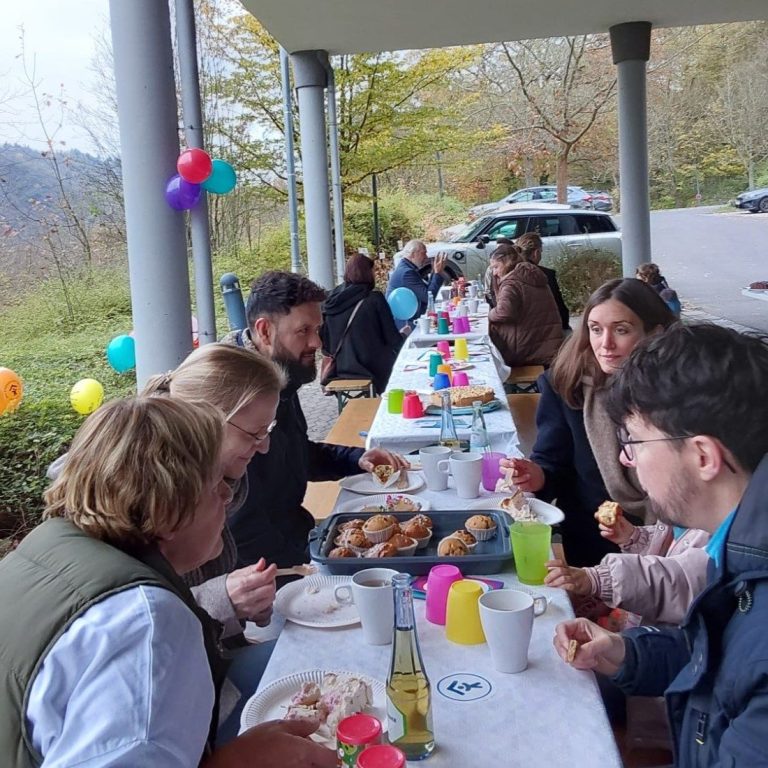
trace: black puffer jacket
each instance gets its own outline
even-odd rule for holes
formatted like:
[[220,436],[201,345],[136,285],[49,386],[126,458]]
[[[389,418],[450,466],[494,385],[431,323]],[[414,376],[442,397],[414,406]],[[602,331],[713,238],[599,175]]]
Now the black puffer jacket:
[[363,301],[347,332],[339,353],[336,357],[336,378],[347,379],[371,378],[378,394],[385,390],[394,362],[403,343],[403,336],[397,331],[391,311],[382,293],[365,285],[344,283],[333,290],[323,305],[324,324],[321,333],[324,353],[333,355],[357,303]]

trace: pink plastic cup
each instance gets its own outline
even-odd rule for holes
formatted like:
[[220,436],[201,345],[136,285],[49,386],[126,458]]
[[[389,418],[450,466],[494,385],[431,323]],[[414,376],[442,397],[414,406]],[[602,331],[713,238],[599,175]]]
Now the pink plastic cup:
[[429,572],[426,587],[426,619],[434,624],[445,625],[446,619],[446,609],[448,594],[451,586],[454,582],[459,581],[463,578],[459,568],[453,565],[434,565]]
[[453,386],[469,386],[469,379],[468,375],[464,372],[459,371],[453,373]]
[[437,341],[437,350],[443,355],[444,359],[450,359],[451,355],[450,345],[448,341]]
[[402,413],[404,418],[411,419],[421,418],[424,414],[423,406],[420,399],[419,395],[415,393],[407,393],[404,398]]
[[470,331],[469,318],[465,316],[463,317],[457,317],[454,323],[454,325],[458,324],[460,329],[455,332],[462,333],[467,333]]
[[484,489],[491,492],[495,491],[497,481],[503,475],[499,465],[500,460],[505,458],[505,454],[498,452],[488,452],[483,454],[482,467],[482,484]]

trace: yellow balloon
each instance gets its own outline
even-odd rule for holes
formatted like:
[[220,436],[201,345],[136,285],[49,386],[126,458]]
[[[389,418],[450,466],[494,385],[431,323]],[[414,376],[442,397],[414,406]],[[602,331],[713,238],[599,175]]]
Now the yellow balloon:
[[4,367],[0,367],[0,414],[13,411],[18,407],[23,396],[23,383],[21,379],[13,370]]
[[87,378],[79,381],[73,386],[70,395],[70,399],[72,406],[77,413],[84,415],[90,414],[94,411],[102,404],[104,396],[103,386],[96,380],[91,378]]

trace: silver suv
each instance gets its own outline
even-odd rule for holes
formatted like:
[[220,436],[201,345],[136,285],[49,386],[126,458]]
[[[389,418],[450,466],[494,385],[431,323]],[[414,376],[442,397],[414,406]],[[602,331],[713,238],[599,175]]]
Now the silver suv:
[[612,254],[621,259],[621,235],[612,218],[607,213],[566,209],[553,211],[530,209],[490,214],[470,223],[449,241],[427,243],[428,257],[433,258],[442,250],[448,254],[446,269],[455,278],[463,275],[469,279],[484,275],[498,237],[514,239],[528,232],[538,232],[543,240],[542,266],[552,265],[555,258],[563,254],[577,255],[580,251],[598,250]]

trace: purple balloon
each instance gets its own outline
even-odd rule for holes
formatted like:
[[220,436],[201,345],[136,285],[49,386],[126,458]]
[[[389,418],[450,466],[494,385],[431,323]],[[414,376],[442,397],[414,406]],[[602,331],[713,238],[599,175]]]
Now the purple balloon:
[[198,202],[202,194],[202,189],[199,184],[189,183],[176,173],[167,183],[165,193],[165,198],[170,207],[178,211],[188,210],[195,206]]

